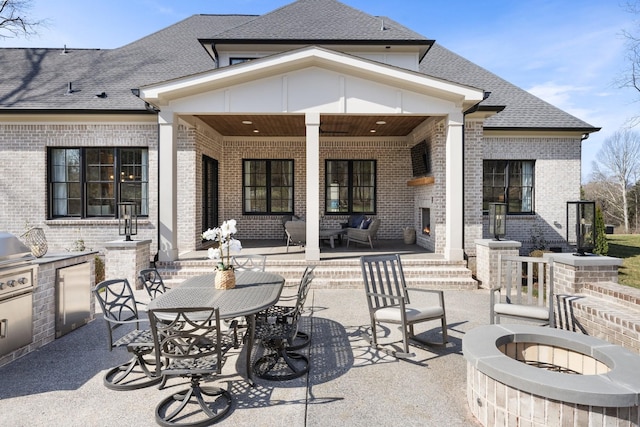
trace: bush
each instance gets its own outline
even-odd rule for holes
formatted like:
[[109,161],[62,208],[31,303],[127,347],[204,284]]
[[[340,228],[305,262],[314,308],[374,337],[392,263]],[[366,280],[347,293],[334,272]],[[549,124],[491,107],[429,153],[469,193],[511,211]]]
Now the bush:
[[605,256],[608,255],[609,248],[607,239],[605,231],[605,227],[603,215],[602,211],[599,206],[596,206],[596,215],[595,219],[596,233],[596,239],[594,243],[594,248],[593,253]]
[[104,262],[100,256],[96,255],[94,258],[95,270],[95,283],[97,284],[105,280],[105,267]]

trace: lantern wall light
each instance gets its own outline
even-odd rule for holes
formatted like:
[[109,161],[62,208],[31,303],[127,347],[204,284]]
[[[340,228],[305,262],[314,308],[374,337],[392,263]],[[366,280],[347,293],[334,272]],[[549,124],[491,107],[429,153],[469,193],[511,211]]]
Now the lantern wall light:
[[124,235],[126,241],[132,241],[131,236],[137,234],[137,223],[136,204],[132,202],[123,202],[118,204],[119,230],[119,235]]
[[504,237],[506,234],[506,227],[507,205],[506,203],[489,203],[489,234],[493,236],[495,240],[500,240],[500,237]]
[[576,201],[572,202],[567,202],[567,243],[576,247],[576,252],[574,255],[584,256],[586,252],[592,252],[595,246],[596,239],[595,210],[595,202],[591,201]]

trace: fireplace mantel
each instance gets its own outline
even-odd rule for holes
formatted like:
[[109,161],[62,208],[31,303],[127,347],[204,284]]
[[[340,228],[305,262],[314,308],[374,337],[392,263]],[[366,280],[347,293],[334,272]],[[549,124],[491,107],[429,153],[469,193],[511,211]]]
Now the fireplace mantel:
[[407,186],[419,186],[430,185],[434,184],[435,180],[436,179],[432,176],[428,176],[424,177],[416,178],[407,181]]

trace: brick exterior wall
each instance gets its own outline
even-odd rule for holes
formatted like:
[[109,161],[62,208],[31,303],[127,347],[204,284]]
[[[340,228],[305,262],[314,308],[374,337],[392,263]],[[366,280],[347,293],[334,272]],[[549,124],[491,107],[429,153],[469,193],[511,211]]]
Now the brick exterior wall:
[[[86,248],[104,252],[104,243],[119,238],[117,219],[80,220],[66,219],[47,220],[47,147],[131,146],[149,148],[149,218],[139,218],[137,240],[151,240],[151,257],[155,254],[157,246],[158,166],[156,123],[110,123],[0,124],[0,161],[18,166],[0,171],[0,201],[6,209],[0,220],[0,228],[21,236],[28,224],[43,226],[51,251],[72,249],[76,240],[83,240]],[[403,239],[402,227],[421,229],[421,208],[431,208],[431,236],[417,235],[417,244],[443,254],[445,243],[445,149],[446,131],[444,118],[432,118],[406,138],[371,138],[345,141],[340,138],[323,138],[320,148],[320,207],[324,210],[324,159],[376,159],[378,172],[377,215],[382,221],[378,236],[382,239]],[[202,229],[202,156],[206,155],[219,161],[219,221],[234,217],[238,222],[238,238],[279,239],[283,236],[280,216],[258,216],[242,215],[242,158],[294,159],[295,169],[295,213],[306,215],[306,191],[305,142],[303,138],[258,139],[221,137],[196,119],[194,126],[181,123],[178,129],[178,244],[180,252],[199,248]],[[564,241],[567,200],[579,199],[580,177],[580,140],[568,138],[483,137],[482,121],[470,119],[465,125],[465,250],[471,259],[475,256],[475,240],[486,234],[488,225],[481,212],[482,178],[482,157],[501,159],[535,159],[535,216],[510,216],[507,225],[507,239],[523,241],[523,254],[530,250],[532,233],[537,230],[551,247]],[[431,142],[434,185],[408,187],[407,182],[412,179],[410,147],[426,138]],[[346,216],[323,216],[322,227],[337,227],[346,220]]]
[[[507,232],[505,238],[522,242],[521,254],[526,256],[533,248],[533,237],[545,239],[547,249],[556,246],[569,250],[565,247],[566,233],[566,201],[580,200],[581,170],[581,144],[579,138],[545,137],[536,138],[530,137],[507,137],[485,136],[483,143],[483,158],[501,160],[535,160],[534,193],[534,205],[535,215],[510,215],[507,220]],[[485,217],[483,227],[483,234],[488,237],[488,221]]]
[[0,229],[19,236],[30,226],[37,225],[42,227],[46,236],[50,252],[63,251],[73,248],[76,240],[83,240],[87,249],[102,251],[104,242],[119,238],[117,219],[84,220],[80,219],[47,220],[47,147],[149,147],[149,218],[139,218],[137,239],[151,239],[157,243],[157,230],[155,224],[157,220],[157,125],[148,123],[124,124],[87,124],[64,124],[0,124],[0,164],[15,166],[2,168],[0,172],[0,203],[3,207],[3,213],[0,217]]

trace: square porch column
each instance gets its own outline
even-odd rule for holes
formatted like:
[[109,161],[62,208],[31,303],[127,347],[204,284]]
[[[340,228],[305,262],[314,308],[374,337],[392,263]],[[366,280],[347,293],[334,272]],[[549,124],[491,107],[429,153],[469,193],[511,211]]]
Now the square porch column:
[[305,259],[309,261],[315,261],[320,260],[319,235],[319,189],[320,185],[319,172],[319,136],[320,114],[315,112],[305,114],[306,134],[306,203],[307,207],[306,216],[306,234]]
[[178,259],[177,230],[177,124],[173,123],[177,120],[172,111],[163,111],[158,114],[159,127],[158,165],[159,171],[158,186],[160,190],[158,196],[159,224],[159,243],[158,260],[163,261],[170,261]]
[[449,115],[447,123],[446,146],[446,200],[445,213],[446,217],[445,234],[445,246],[444,255],[446,260],[464,260],[464,243],[463,239],[464,221],[464,184],[463,120],[464,120],[462,112],[454,112]]

